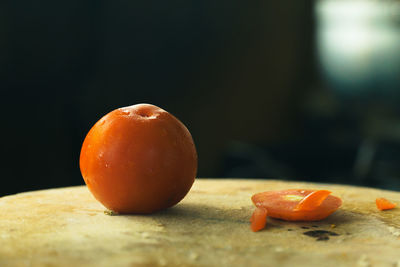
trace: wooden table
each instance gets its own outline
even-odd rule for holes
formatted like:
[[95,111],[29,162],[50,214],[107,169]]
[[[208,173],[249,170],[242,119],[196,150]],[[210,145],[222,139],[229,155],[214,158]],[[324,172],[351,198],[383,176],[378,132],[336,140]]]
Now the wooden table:
[[[152,215],[106,215],[104,207],[96,201],[84,186],[29,192],[0,198],[0,266],[336,266],[400,266],[400,208],[382,212],[376,209],[375,197],[385,197],[400,204],[400,193],[373,189],[347,186],[290,182],[271,180],[235,180],[197,179],[191,191],[183,201],[171,209]],[[291,222],[269,219],[267,228],[257,233],[250,232],[249,218],[254,208],[250,199],[251,195],[258,192],[290,188],[328,189],[343,199],[343,207],[326,219],[319,222]]]

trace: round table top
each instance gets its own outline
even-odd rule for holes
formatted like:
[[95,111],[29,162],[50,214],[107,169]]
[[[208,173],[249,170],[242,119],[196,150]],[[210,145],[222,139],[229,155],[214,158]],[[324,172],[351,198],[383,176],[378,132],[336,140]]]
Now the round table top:
[[[23,193],[0,198],[0,266],[247,266],[400,266],[400,208],[380,212],[375,205],[375,199],[382,196],[400,204],[400,192],[340,185],[294,182],[275,180],[215,179],[197,179],[188,195],[173,208],[151,215],[107,215],[103,206],[95,200],[85,186],[80,186]],[[266,229],[255,233],[250,230],[249,219],[254,208],[250,198],[254,193],[291,188],[327,189],[344,200],[342,207],[328,218],[318,222],[288,222],[269,218]]]

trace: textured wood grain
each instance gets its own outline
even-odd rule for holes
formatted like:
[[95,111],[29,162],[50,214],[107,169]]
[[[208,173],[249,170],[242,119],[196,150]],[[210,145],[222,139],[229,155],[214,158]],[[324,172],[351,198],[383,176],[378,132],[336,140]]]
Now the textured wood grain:
[[[99,204],[83,186],[30,192],[0,198],[0,266],[400,266],[400,208],[384,212],[377,210],[374,202],[376,197],[385,197],[400,204],[400,193],[373,189],[346,186],[288,182],[269,180],[225,180],[197,179],[191,191],[183,201],[171,209],[152,215],[125,215],[109,216],[104,213],[104,207]],[[268,219],[268,225],[265,230],[255,233],[251,232],[249,226],[249,218],[253,209],[250,199],[251,195],[258,192],[290,188],[330,189],[335,195],[342,197],[344,203],[341,209],[323,221],[310,223],[304,222],[297,223]]]

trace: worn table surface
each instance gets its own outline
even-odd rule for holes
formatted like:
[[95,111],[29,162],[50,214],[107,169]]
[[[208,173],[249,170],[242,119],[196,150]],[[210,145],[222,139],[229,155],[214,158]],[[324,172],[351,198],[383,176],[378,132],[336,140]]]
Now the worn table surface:
[[[191,191],[183,201],[171,209],[152,215],[106,215],[104,207],[96,201],[85,186],[29,192],[0,198],[0,266],[304,266],[400,266],[400,208],[382,212],[376,209],[375,197],[385,197],[400,204],[400,192],[396,192],[356,187],[321,184],[299,183],[270,180],[231,180],[197,179]],[[269,219],[267,228],[257,233],[250,232],[249,221],[253,208],[250,198],[256,192],[289,188],[328,189],[343,199],[343,206],[331,216],[321,222],[291,222]]]

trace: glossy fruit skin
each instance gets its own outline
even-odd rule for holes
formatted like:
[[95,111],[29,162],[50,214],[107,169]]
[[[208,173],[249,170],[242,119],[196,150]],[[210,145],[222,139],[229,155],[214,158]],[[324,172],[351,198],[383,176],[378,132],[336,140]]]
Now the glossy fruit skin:
[[86,185],[97,200],[107,208],[115,212],[145,214],[156,212],[173,206],[183,199],[189,191],[194,182],[197,171],[197,152],[191,135],[187,128],[176,118],[166,111],[156,106],[148,104],[139,104],[117,109],[102,117],[90,130],[83,143],[80,156],[80,170]]

